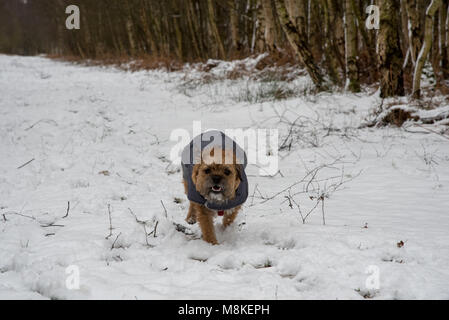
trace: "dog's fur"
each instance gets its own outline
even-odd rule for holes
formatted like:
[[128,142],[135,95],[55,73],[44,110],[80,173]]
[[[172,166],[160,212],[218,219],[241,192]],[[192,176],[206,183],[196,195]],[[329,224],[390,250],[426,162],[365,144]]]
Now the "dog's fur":
[[[237,189],[241,181],[241,165],[236,164],[236,155],[231,151],[219,150],[222,157],[221,162],[214,157],[214,149],[203,151],[200,163],[194,165],[192,175],[192,180],[196,189],[206,200],[220,203],[234,198]],[[186,219],[189,224],[193,224],[198,221],[202,232],[203,240],[212,244],[218,244],[215,234],[213,219],[218,211],[209,209],[198,203],[191,201]],[[222,224],[224,228],[230,225],[235,219],[241,206],[238,206],[232,209],[224,211],[223,220]],[[186,194],[187,194],[187,181],[183,180]]]

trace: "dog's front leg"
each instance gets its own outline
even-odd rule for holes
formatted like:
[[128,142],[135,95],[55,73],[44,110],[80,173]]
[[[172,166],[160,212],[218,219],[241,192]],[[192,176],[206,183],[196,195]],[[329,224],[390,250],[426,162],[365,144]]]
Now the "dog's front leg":
[[215,231],[213,223],[213,216],[208,211],[204,209],[200,209],[197,213],[197,219],[201,229],[202,233],[203,240],[212,244],[218,244],[215,234]]
[[187,223],[191,224],[195,224],[196,222],[195,206],[194,205],[192,202],[190,202],[188,212],[188,214],[185,220]]
[[240,208],[240,206],[232,210],[232,212],[227,212],[224,214],[222,223],[223,227],[224,228],[228,227],[231,223],[232,224],[235,219],[236,218]]

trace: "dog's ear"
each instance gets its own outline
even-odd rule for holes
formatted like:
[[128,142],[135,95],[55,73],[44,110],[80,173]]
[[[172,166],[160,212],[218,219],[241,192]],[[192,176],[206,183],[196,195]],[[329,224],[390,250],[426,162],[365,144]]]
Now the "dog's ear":
[[192,175],[192,180],[194,184],[195,185],[196,185],[197,175],[198,177],[199,169],[200,165],[197,164],[193,166]]
[[242,180],[242,174],[243,166],[239,164],[235,164],[236,174],[236,178],[235,191],[238,188]]

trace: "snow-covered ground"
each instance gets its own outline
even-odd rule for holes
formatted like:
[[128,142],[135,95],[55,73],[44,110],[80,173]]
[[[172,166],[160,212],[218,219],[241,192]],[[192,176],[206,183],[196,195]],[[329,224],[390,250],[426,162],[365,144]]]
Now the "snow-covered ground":
[[[83,67],[54,61],[41,57],[0,56],[0,298],[67,299],[182,299],[418,299],[449,298],[449,140],[418,127],[398,128],[356,129],[380,101],[377,95],[319,94],[274,101],[250,103],[247,95],[257,91],[259,83],[249,80],[218,80],[198,87],[185,82],[185,74],[159,71],[129,73],[115,68]],[[250,196],[233,227],[223,231],[217,219],[216,224],[220,245],[212,246],[203,242],[197,225],[189,226],[184,221],[188,205],[183,190],[179,168],[168,160],[174,143],[168,138],[175,128],[191,130],[193,122],[199,120],[204,128],[279,128],[279,145],[291,132],[292,145],[279,153],[279,173],[273,177],[261,177],[257,166],[249,165]],[[314,194],[318,188],[325,194],[324,211],[326,225],[322,223],[322,207],[320,202],[303,225],[297,205],[305,216],[317,203]],[[79,271],[80,289],[65,285],[76,276],[76,267]],[[307,88],[307,79],[299,78],[289,86]],[[303,179],[311,171],[317,173],[304,194],[311,175]],[[178,224],[187,226],[183,233]]]

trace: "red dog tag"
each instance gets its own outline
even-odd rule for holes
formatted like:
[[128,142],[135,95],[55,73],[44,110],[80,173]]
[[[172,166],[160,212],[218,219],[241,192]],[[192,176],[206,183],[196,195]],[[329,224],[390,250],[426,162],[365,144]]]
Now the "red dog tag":
[[224,214],[224,210],[220,210],[216,213],[218,213],[218,216],[223,216]]

